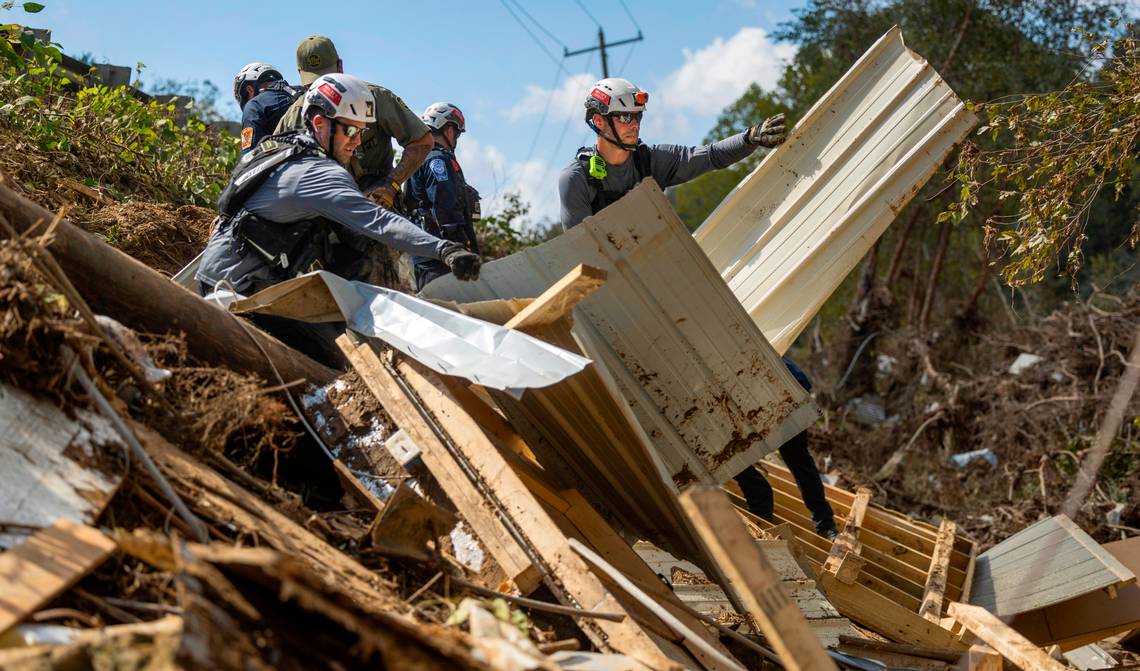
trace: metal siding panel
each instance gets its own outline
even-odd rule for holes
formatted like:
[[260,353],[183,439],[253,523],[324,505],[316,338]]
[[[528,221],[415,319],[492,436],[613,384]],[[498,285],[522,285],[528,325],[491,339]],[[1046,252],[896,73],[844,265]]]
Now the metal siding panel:
[[785,352],[808,322],[960,140],[968,134],[977,121],[927,62],[905,47],[898,27],[885,34],[798,123],[784,145],[772,152],[727,196],[693,236],[777,352]]
[[617,386],[651,440],[658,459],[674,483],[721,483],[807,427],[818,415],[810,398],[797,384],[670,207],[656,183],[648,179],[620,201],[552,241],[485,265],[477,282],[462,283],[449,276],[431,283],[423,292],[427,297],[467,302],[490,299],[537,296],[580,262],[607,270],[607,284],[575,308],[575,333],[592,338],[599,347],[597,359],[613,373]]

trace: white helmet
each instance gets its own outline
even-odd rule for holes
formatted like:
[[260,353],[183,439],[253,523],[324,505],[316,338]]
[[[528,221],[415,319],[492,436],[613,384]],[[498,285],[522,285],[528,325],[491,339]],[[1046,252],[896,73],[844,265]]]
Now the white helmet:
[[234,98],[242,108],[248,101],[244,89],[247,84],[252,85],[256,88],[265,82],[283,80],[281,73],[273,66],[267,63],[259,62],[253,62],[244,66],[234,78]]
[[315,108],[326,117],[333,119],[346,119],[366,123],[376,122],[375,99],[366,82],[352,76],[340,73],[333,73],[320,76],[311,83],[305,95],[302,111],[302,117],[308,120],[311,108]]
[[445,102],[437,102],[428,106],[420,118],[433,130],[440,131],[449,123],[455,125],[459,133],[465,132],[465,117],[459,108],[452,104]]
[[599,81],[593,86],[585,101],[586,117],[588,121],[595,113],[606,115],[613,113],[632,112],[640,112],[644,110],[649,97],[648,93],[640,89],[629,81],[621,78],[607,78]]

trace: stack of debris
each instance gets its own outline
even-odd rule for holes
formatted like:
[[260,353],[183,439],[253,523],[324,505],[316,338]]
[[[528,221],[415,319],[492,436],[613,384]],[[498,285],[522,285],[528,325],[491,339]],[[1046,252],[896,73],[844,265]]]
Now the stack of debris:
[[[968,127],[952,94],[892,30],[837,86],[813,113],[795,133],[819,136],[817,124],[838,123],[837,135],[891,151],[863,156],[837,147],[816,179],[798,186],[787,209],[762,205],[769,191],[746,188],[756,201],[714,215],[736,225],[724,238],[690,236],[652,180],[556,240],[487,265],[477,283],[436,280],[421,299],[316,273],[286,282],[229,308],[350,325],[338,343],[353,370],[342,375],[318,365],[0,185],[0,292],[6,300],[0,327],[0,480],[0,666],[7,668],[355,668],[656,669],[829,668],[994,668],[1006,660],[1025,669],[1058,668],[1057,654],[1092,669],[1101,652],[1079,646],[1140,628],[1140,593],[1134,584],[1140,550],[1132,541],[1100,547],[1064,517],[1044,520],[984,553],[948,519],[934,526],[872,504],[873,490],[825,490],[832,507],[846,518],[834,542],[815,534],[789,472],[764,458],[815,420],[814,403],[785,369],[773,344],[791,339],[806,320],[801,310],[778,310],[782,324],[758,325],[748,310],[795,303],[771,286],[757,303],[725,279],[771,255],[777,237],[807,231],[796,243],[836,279],[860,256],[838,253],[832,232],[779,218],[852,176],[860,160],[878,165],[871,179],[888,203],[846,203],[852,233],[876,235]],[[722,483],[759,461],[776,492],[775,522],[754,518]],[[176,397],[189,380],[239,391],[252,380],[271,385],[253,394],[199,394],[192,403]],[[779,164],[796,175],[801,155],[776,152],[749,179],[767,179]],[[865,119],[848,106],[881,99],[879,121],[852,132],[842,120]],[[297,437],[272,393],[285,397],[310,435]],[[732,245],[743,251],[728,271],[709,262]],[[866,139],[899,124],[896,113],[911,121],[885,143]]]

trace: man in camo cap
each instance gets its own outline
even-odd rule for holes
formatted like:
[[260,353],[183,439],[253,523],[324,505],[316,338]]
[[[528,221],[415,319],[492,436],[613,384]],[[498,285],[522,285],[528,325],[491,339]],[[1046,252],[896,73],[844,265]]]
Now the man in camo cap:
[[[375,99],[376,120],[369,124],[359,150],[348,169],[364,193],[369,195],[383,207],[390,208],[405,181],[416,171],[433,146],[434,142],[429,128],[398,96],[385,88],[368,83]],[[297,63],[301,84],[306,87],[314,80],[322,75],[343,72],[343,64],[332,41],[327,36],[313,35],[302,39],[296,50]],[[304,123],[301,113],[302,100],[298,99],[284,115],[276,128],[276,133],[303,127]],[[392,138],[396,140],[404,149],[400,162],[393,168],[394,152],[391,145]]]

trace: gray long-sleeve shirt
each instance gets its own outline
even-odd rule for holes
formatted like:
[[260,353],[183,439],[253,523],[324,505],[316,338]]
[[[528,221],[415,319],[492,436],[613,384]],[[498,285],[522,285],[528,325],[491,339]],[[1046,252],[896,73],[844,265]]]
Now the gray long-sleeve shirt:
[[[665,144],[651,145],[651,173],[662,189],[686,182],[714,169],[724,168],[751,155],[760,146],[747,143],[744,132],[707,145],[693,147]],[[597,189],[587,175],[587,169],[576,159],[562,170],[559,179],[560,207],[560,220],[565,229],[573,227],[592,214],[592,205]],[[635,161],[631,153],[629,160],[619,165],[607,165],[607,175],[601,180],[605,190],[627,192],[637,185]]]
[[[269,222],[290,223],[320,216],[345,227],[348,231],[374,239],[397,250],[422,257],[439,258],[446,242],[427,233],[404,218],[380,207],[363,195],[347,170],[331,159],[321,156],[307,156],[291,161],[275,170],[244,204],[246,209]],[[212,287],[226,279],[243,295],[265,288],[277,281],[269,266],[255,254],[243,250],[242,242],[233,235],[232,226],[218,225],[209,240],[196,278]]]

